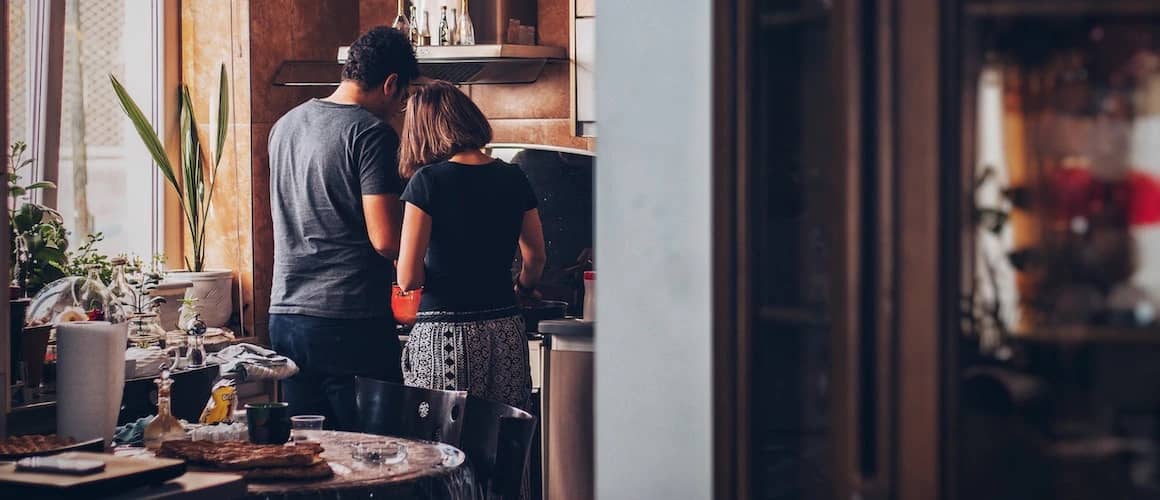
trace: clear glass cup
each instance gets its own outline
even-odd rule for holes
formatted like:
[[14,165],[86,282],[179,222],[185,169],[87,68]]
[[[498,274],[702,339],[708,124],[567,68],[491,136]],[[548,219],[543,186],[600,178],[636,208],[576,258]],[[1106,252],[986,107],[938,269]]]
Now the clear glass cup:
[[299,415],[291,417],[292,439],[295,443],[309,440],[306,431],[322,431],[325,420],[325,416],[319,415]]

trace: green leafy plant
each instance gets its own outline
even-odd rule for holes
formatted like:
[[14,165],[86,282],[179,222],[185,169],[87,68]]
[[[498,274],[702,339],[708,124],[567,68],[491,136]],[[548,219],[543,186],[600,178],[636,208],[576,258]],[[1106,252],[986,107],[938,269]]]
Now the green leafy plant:
[[45,189],[55,189],[56,185],[52,182],[44,181],[25,185],[19,184],[22,177],[21,171],[35,163],[33,158],[23,158],[28,145],[22,141],[16,141],[10,146],[8,158],[8,167],[9,209],[13,210],[17,209],[16,204],[20,198],[29,194],[33,191]]
[[30,294],[34,294],[46,284],[66,275],[68,240],[62,217],[59,213],[45,206],[23,200],[34,191],[56,188],[52,182],[21,183],[22,172],[34,163],[34,158],[23,158],[27,150],[27,144],[17,141],[10,146],[7,161],[9,227],[11,246],[9,275],[11,280]]
[[206,224],[215,188],[229,121],[229,91],[224,63],[220,69],[215,145],[211,166],[206,164],[208,160],[203,150],[188,86],[184,84],[179,86],[180,170],[176,169],[170,160],[160,139],[147,118],[116,77],[108,75],[122,109],[130,120],[166,180],[176,192],[181,205],[192,245],[192,261],[186,260],[187,269],[197,272],[203,271],[205,262]]
[[104,239],[103,233],[98,233],[87,235],[77,250],[68,252],[68,263],[65,271],[72,276],[87,276],[89,268],[95,266],[99,268],[98,274],[105,284],[111,283],[113,267],[110,257],[100,252],[95,246]]

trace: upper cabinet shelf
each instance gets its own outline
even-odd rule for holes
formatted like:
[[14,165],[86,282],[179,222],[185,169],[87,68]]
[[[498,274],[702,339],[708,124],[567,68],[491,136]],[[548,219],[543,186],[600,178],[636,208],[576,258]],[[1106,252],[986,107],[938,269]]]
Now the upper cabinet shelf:
[[[530,83],[536,81],[547,63],[553,61],[567,61],[567,49],[550,46],[503,44],[466,46],[424,46],[415,48],[421,74],[427,78],[445,80],[457,84],[485,84]],[[283,61],[272,83],[277,86],[338,86],[343,62],[337,61]]]

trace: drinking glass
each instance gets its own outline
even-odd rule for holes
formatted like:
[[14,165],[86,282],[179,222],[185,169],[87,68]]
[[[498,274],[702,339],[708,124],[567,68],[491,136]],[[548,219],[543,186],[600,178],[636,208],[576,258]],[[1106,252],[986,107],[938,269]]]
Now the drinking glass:
[[295,443],[309,440],[305,431],[315,431],[322,430],[325,420],[325,416],[319,415],[299,415],[290,417],[292,430],[292,438]]

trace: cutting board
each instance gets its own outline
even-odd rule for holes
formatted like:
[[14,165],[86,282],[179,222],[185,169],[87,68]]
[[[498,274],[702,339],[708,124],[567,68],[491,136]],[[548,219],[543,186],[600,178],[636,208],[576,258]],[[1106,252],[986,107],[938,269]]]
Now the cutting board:
[[83,452],[60,453],[60,457],[100,460],[106,464],[105,471],[97,474],[77,476],[14,471],[16,467],[14,462],[0,464],[0,498],[87,498],[115,493],[147,485],[161,483],[185,474],[185,461],[172,459],[123,457],[106,454]]

